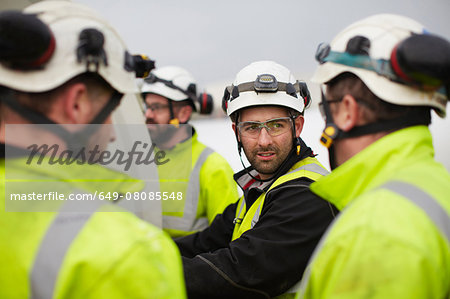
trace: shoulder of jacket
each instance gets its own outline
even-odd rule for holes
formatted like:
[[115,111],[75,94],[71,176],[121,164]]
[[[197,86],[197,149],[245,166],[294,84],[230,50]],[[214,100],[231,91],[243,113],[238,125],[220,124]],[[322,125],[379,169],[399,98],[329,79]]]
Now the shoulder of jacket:
[[285,192],[292,193],[292,189],[295,193],[301,193],[305,191],[305,189],[309,189],[310,184],[314,181],[306,177],[302,176],[302,177],[293,178],[293,179],[283,182],[278,185],[271,187],[266,193],[266,199],[268,195],[272,195],[274,193]]

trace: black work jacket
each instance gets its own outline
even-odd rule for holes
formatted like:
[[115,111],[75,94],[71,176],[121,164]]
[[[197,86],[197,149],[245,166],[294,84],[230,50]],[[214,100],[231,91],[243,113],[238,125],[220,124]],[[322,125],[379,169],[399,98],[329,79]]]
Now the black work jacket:
[[[282,294],[300,280],[310,257],[321,236],[338,212],[334,206],[313,194],[309,189],[310,179],[304,177],[284,183],[272,189],[266,196],[259,220],[255,226],[241,235],[238,239],[231,241],[238,202],[227,207],[222,214],[216,216],[210,227],[200,232],[174,240],[176,241],[182,256],[188,298],[269,298]],[[303,142],[302,151],[299,156],[292,151],[279,176],[285,173],[297,162],[307,156],[313,156],[311,151]],[[246,202],[248,207],[264,192],[270,187],[269,183],[263,190],[251,187],[243,190]],[[236,181],[244,175],[248,175],[246,171],[242,171],[234,176]],[[305,187],[298,187],[299,183]]]

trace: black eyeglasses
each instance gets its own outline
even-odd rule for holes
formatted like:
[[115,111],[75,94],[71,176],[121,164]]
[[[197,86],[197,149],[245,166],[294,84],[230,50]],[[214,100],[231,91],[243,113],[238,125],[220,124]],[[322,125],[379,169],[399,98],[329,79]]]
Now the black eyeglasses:
[[[318,104],[319,110],[323,119],[326,120],[326,115],[325,110],[323,106],[323,102],[319,102]],[[330,100],[324,99],[327,103],[328,104],[341,102],[342,100],[343,99],[335,100]]]

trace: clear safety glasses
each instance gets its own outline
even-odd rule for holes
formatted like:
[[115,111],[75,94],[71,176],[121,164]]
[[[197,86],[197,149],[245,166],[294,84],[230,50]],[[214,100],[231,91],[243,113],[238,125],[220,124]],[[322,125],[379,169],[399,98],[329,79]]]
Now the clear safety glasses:
[[273,137],[278,136],[289,131],[291,129],[292,119],[291,117],[281,117],[279,118],[271,119],[263,122],[251,121],[239,122],[237,126],[241,137],[246,137],[256,139],[259,137],[262,128],[265,128],[269,135]]

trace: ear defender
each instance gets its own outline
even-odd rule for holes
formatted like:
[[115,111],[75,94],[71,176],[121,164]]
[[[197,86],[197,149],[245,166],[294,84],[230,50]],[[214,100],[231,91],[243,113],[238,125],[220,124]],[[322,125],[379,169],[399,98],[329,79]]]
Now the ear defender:
[[304,102],[304,110],[309,107],[312,101],[310,93],[306,83],[302,81],[299,81],[299,91],[302,98]]
[[203,92],[198,96],[197,101],[199,104],[199,113],[204,115],[211,114],[213,110],[213,99],[211,95],[205,92]]
[[228,104],[229,97],[230,99],[230,94],[228,90],[228,88],[225,88],[223,97],[222,98],[222,106],[221,104],[222,109],[226,115],[227,112]]
[[443,85],[447,87],[450,83],[450,42],[438,36],[430,34],[414,34],[409,37],[397,45],[393,50],[391,54],[391,66],[396,75],[405,81],[414,85],[418,85],[422,87],[426,90],[433,90],[438,88]]
[[447,88],[450,84],[450,42],[436,35],[428,34],[414,34],[398,43],[392,50],[389,59],[374,59],[369,56],[370,42],[368,38],[359,35],[352,38],[347,42],[347,46],[345,52],[341,52],[331,51],[330,45],[322,43],[317,47],[316,58],[320,64],[331,62],[352,67],[369,70],[387,78],[392,81],[414,87],[426,91],[439,91],[442,86]]
[[21,70],[29,70],[42,68],[50,59],[54,52],[56,44],[53,34],[48,26],[44,23],[34,14],[27,14],[17,11],[5,11],[0,13],[0,27],[1,31],[0,42],[0,62],[9,68]]

